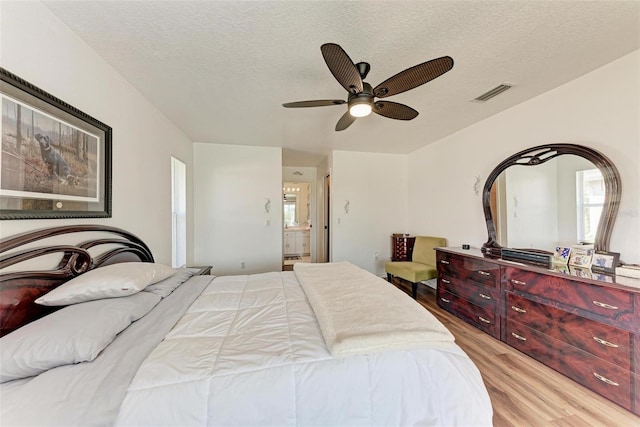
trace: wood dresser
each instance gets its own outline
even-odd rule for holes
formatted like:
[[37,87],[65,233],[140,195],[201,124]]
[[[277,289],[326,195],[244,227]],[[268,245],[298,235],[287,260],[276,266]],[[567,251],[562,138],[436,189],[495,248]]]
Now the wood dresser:
[[587,270],[573,271],[566,268],[555,270],[485,257],[478,249],[437,248],[438,273],[437,302],[440,307],[502,341],[640,416],[640,280],[592,273]]
[[415,242],[415,237],[407,235],[391,235],[391,251],[392,257],[391,261],[395,262],[398,261],[412,261],[412,255],[413,249]]

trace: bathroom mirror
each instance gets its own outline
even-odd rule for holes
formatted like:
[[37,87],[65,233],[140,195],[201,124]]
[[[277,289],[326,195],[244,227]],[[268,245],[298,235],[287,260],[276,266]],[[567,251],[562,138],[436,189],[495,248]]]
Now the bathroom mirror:
[[482,251],[489,256],[500,256],[501,247],[505,247],[550,252],[559,244],[592,243],[596,250],[608,250],[610,237],[620,198],[620,178],[617,170],[610,160],[600,153],[587,147],[571,144],[551,144],[534,147],[517,153],[500,163],[492,172],[486,182],[483,191],[483,207],[488,233],[488,241],[482,246]]
[[310,184],[303,182],[283,182],[283,207],[284,223],[285,227],[300,226],[308,225],[310,221]]

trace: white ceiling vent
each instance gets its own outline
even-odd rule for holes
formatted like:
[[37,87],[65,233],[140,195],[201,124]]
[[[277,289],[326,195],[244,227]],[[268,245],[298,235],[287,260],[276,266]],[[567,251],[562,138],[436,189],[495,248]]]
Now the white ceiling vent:
[[504,82],[493,88],[472,100],[472,102],[476,102],[481,103],[487,101],[492,98],[498,95],[515,86],[515,84],[511,83]]

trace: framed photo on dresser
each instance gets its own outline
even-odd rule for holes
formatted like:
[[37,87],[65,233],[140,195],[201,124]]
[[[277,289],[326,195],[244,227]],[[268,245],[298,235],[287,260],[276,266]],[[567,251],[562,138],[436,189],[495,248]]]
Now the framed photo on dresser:
[[619,263],[620,254],[619,253],[603,251],[595,251],[592,257],[591,266],[591,270],[594,272],[615,274],[615,270]]
[[555,265],[567,265],[569,261],[571,253],[571,247],[556,247],[552,259],[552,263]]
[[574,246],[571,251],[569,261],[569,265],[576,267],[587,268],[587,269],[591,266],[591,262],[593,254],[593,248],[591,247]]

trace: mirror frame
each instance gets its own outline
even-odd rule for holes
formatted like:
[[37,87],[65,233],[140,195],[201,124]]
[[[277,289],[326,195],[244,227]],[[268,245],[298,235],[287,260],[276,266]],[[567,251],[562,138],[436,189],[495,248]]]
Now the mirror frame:
[[[494,182],[501,173],[508,168],[515,165],[536,166],[561,155],[573,154],[591,161],[602,173],[605,184],[605,196],[602,213],[599,221],[594,243],[594,250],[608,251],[610,238],[615,218],[618,212],[621,194],[621,182],[619,173],[615,166],[608,158],[598,151],[584,146],[573,144],[546,144],[521,151],[509,157],[495,167],[487,179],[482,194],[482,200],[488,235],[488,240],[483,245],[481,251],[489,257],[500,257],[502,246],[497,242],[495,224],[490,207],[490,194]],[[549,251],[533,250],[541,252]]]

